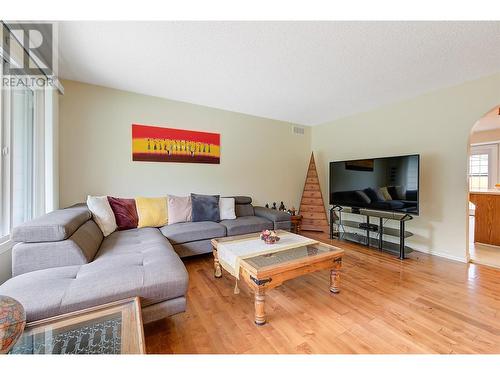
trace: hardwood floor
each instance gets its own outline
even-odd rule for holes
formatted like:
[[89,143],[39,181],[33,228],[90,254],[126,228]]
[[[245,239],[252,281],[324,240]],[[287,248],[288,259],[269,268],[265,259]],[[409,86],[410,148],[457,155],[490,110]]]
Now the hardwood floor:
[[399,261],[396,257],[349,243],[328,240],[326,235],[303,234],[343,248],[345,252],[341,274],[341,293],[336,295],[329,292],[329,271],[321,271],[292,280],[269,292],[266,299],[268,324],[260,327],[253,323],[254,314],[253,297],[246,286],[240,283],[241,294],[233,295],[234,279],[224,272],[221,279],[214,279],[212,255],[208,255],[184,260],[190,276],[187,312],[145,326],[147,353],[500,353],[500,270],[479,265],[456,262],[416,252],[410,253],[410,259]]

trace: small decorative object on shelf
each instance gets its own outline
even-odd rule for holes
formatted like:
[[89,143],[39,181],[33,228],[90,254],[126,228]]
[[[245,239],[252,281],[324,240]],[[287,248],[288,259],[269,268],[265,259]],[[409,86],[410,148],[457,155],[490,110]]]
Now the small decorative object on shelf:
[[261,240],[264,240],[266,244],[273,244],[279,241],[281,239],[280,238],[276,233],[275,231],[265,230],[261,232],[261,237],[260,235]]
[[293,208],[287,210],[287,214],[288,213],[293,216],[297,215],[296,214],[296,210],[295,207],[291,207]]
[[276,202],[273,202],[273,204],[272,209],[276,210],[277,209],[276,204]]
[[267,202],[265,205],[266,208],[269,208],[269,204]]
[[302,216],[303,215],[291,215],[291,231],[294,233],[299,234],[300,230],[301,230]]
[[279,211],[285,211],[285,206],[282,200],[279,207]]
[[0,354],[8,353],[9,351],[22,334],[26,323],[26,317],[24,307],[16,300],[7,296],[0,296]]

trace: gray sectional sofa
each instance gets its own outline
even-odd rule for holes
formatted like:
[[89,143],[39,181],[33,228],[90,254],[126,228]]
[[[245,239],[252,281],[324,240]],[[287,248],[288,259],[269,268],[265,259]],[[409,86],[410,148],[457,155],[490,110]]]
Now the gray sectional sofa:
[[0,286],[0,295],[8,295],[20,301],[25,308],[28,322],[135,296],[140,296],[144,323],[150,322],[185,311],[188,274],[180,258],[211,252],[210,239],[255,232],[267,229],[290,229],[290,217],[286,213],[261,207],[253,207],[251,197],[235,197],[237,219],[218,222],[191,222],[168,225],[161,228],[143,228],[117,231],[105,238],[85,205],[81,204],[55,211],[14,228],[11,239],[16,242],[12,255],[12,269],[13,277]]

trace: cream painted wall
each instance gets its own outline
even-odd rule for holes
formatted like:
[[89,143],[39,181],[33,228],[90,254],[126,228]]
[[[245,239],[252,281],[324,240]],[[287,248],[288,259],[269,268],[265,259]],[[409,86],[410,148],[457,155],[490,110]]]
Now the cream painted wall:
[[416,249],[422,251],[464,261],[467,253],[467,169],[469,137],[472,126],[483,116],[495,106],[500,105],[500,73],[457,86],[436,91],[409,100],[314,127],[312,131],[312,148],[315,154],[323,191],[328,193],[328,165],[329,161],[357,158],[364,158],[417,153],[421,154],[420,197],[420,216],[408,224],[408,228],[416,234],[407,242]]
[[[145,196],[184,195],[194,192],[198,193],[232,195],[251,195],[257,204],[283,200],[286,205],[298,207],[310,155],[310,129],[306,127],[304,136],[293,135],[292,124],[221,110],[70,81],[63,81],[65,95],[60,98],[59,126],[60,162],[60,206],[65,206],[85,200],[87,195],[113,195],[123,197]],[[133,162],[131,158],[131,123],[137,123],[221,133],[221,165],[142,162]]]
[[495,142],[500,142],[500,129],[496,129],[494,130],[485,131],[477,132],[473,132],[471,133],[470,142],[472,144],[484,143]]

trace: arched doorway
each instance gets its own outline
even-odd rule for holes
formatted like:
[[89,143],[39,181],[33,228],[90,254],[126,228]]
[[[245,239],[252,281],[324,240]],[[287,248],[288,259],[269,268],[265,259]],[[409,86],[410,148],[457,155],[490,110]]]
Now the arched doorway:
[[469,140],[468,167],[468,189],[469,193],[468,228],[468,240],[469,258],[471,262],[500,268],[500,186],[495,186],[500,183],[500,105],[490,111],[475,123],[471,130]]

